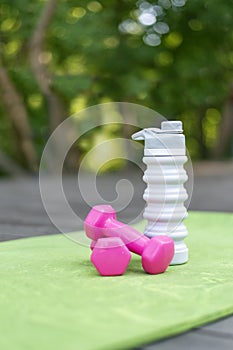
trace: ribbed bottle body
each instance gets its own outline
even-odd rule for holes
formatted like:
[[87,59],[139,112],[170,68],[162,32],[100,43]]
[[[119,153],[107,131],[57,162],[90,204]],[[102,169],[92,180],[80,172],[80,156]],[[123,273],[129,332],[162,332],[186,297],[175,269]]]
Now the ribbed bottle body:
[[188,233],[183,221],[187,216],[187,211],[184,205],[185,200],[188,198],[184,185],[188,178],[183,164],[187,161],[187,156],[144,156],[143,161],[147,166],[143,179],[148,184],[143,197],[147,204],[144,213],[144,217],[148,222],[144,232],[144,234],[150,238],[157,235],[168,235],[173,238],[175,245],[175,255],[172,264],[181,264],[188,261],[188,249],[184,241],[184,239]]

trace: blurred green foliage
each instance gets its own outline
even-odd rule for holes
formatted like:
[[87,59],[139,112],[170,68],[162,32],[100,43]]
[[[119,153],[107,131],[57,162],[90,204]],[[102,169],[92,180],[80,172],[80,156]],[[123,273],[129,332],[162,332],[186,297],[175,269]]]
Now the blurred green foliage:
[[[229,96],[233,79],[233,10],[231,0],[190,0],[182,7],[167,7],[162,19],[170,28],[169,32],[161,36],[161,43],[158,47],[145,44],[145,34],[151,33],[151,27],[140,24],[137,18],[138,2],[131,0],[100,0],[96,1],[84,0],[80,2],[72,0],[60,0],[46,35],[44,52],[39,57],[40,62],[48,66],[52,74],[52,89],[58,93],[66,108],[68,116],[88,106],[109,101],[123,101],[141,104],[156,110],[170,119],[179,119],[183,120],[189,150],[193,158],[209,158],[216,143],[218,130],[222,120],[222,111]],[[40,0],[31,1],[27,0],[0,0],[0,15],[1,61],[21,95],[29,117],[33,133],[33,141],[39,157],[49,135],[49,117],[45,99],[39,88],[29,64],[28,53],[28,44],[46,1]],[[7,111],[0,106],[0,149],[21,163],[12,126],[7,117]],[[129,33],[119,30],[119,26],[129,19],[137,25]],[[165,1],[169,6],[169,0],[149,1],[156,5]],[[97,131],[95,138],[101,137],[103,130]],[[229,154],[229,148],[224,154]]]

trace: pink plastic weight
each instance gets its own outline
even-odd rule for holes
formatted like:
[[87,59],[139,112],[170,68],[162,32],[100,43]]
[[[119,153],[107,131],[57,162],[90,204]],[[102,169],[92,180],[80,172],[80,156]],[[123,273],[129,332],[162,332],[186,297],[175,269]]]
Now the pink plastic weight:
[[95,241],[102,237],[119,237],[124,243],[130,251],[142,256],[142,266],[147,273],[154,274],[163,273],[169,265],[174,255],[174,242],[169,236],[157,236],[150,239],[143,235],[133,228],[116,220],[116,214],[113,208],[109,205],[99,205],[92,208],[87,217],[84,224],[86,235],[90,238]]
[[117,237],[111,238],[100,238],[96,243],[93,249],[91,256],[91,261],[96,268],[100,275],[105,276],[115,276],[124,274],[125,270],[126,270],[131,258],[131,254],[127,247],[126,247],[121,239]]

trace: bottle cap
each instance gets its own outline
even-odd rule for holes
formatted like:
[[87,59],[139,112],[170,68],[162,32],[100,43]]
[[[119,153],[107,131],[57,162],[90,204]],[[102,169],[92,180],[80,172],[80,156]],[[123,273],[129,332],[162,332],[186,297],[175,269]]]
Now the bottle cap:
[[186,156],[185,137],[182,133],[183,132],[182,125],[182,121],[165,121],[161,123],[161,129],[157,128],[147,128],[140,131],[132,135],[132,140],[144,140],[145,144],[144,155],[147,156]]

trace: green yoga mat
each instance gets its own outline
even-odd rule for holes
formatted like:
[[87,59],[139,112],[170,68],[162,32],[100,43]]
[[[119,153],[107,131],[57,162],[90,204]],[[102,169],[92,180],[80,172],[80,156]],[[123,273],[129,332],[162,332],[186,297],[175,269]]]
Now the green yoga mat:
[[[77,245],[62,235],[30,238],[0,244],[0,258],[1,262],[0,275],[0,348],[6,350],[49,350],[124,349],[137,346],[182,332],[205,323],[233,313],[233,214],[204,213],[192,212],[186,222],[189,232],[187,243],[190,249],[190,261],[186,265],[169,267],[166,273],[159,275],[148,275],[141,270],[140,258],[134,256],[125,275],[118,277],[100,277],[89,261],[90,249]],[[141,223],[135,226],[142,231],[144,223]]]

